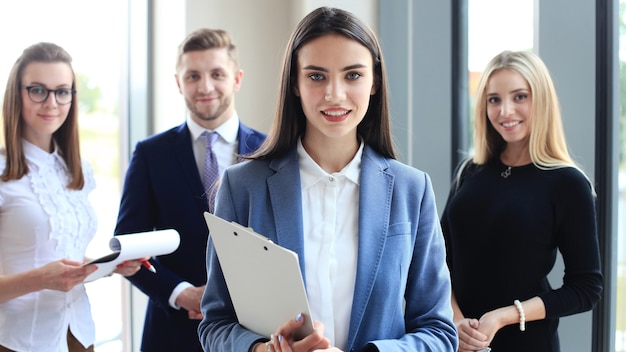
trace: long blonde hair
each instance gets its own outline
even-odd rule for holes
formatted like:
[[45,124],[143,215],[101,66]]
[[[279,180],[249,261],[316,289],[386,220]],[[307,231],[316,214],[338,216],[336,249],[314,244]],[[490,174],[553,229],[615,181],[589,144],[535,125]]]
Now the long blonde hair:
[[525,51],[504,51],[492,59],[488,64],[482,75],[477,88],[474,122],[474,152],[473,161],[477,164],[484,164],[498,157],[506,144],[504,140],[489,122],[487,115],[487,103],[486,88],[490,78],[496,72],[506,69],[519,73],[528,83],[532,97],[532,102],[530,124],[529,151],[531,160],[538,168],[549,169],[570,166],[578,168],[568,152],[557,94],[548,69],[540,58],[531,52]]

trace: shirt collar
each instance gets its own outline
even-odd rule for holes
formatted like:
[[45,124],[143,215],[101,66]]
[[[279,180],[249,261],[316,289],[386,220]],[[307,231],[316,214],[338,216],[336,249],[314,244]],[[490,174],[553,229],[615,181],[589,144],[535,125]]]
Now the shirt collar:
[[59,154],[58,147],[55,141],[54,144],[54,151],[50,153],[46,151],[31,143],[24,139],[22,139],[23,147],[26,158],[34,164],[40,167],[44,165],[49,165],[56,160],[60,161],[62,165],[66,165],[63,159]]
[[221,138],[230,144],[236,142],[239,128],[239,119],[236,111],[233,116],[232,116],[214,130],[208,130],[198,124],[191,118],[187,117],[186,121],[193,141],[197,140],[201,135],[205,131],[213,132],[217,132]]
[[[298,139],[297,146],[297,151],[301,175],[302,188],[308,187],[314,184],[323,178],[327,178],[332,175],[321,168],[309,155],[304,148],[300,139]],[[360,146],[352,160],[338,173],[333,173],[334,176],[342,175],[355,184],[359,186],[359,181],[361,160],[364,144],[362,141]]]

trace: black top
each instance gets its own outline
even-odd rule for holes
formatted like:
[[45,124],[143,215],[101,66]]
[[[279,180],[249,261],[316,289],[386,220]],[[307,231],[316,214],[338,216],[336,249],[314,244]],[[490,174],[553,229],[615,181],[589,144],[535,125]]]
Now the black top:
[[[595,203],[590,184],[580,171],[572,167],[544,170],[538,168],[533,164],[511,168],[508,178],[502,173],[509,168],[497,160],[481,166],[471,163],[465,168],[459,187],[452,187],[441,221],[446,243],[453,290],[461,310],[466,318],[479,318],[488,311],[513,304],[515,298],[521,301],[538,296],[544,301],[547,316],[545,320],[526,323],[526,332],[521,332],[517,324],[505,327],[497,333],[491,345],[493,352],[532,351],[560,351],[557,330],[559,317],[590,310],[599,299],[602,285],[595,213]],[[555,264],[557,249],[562,253],[565,267],[562,286],[554,290],[546,277]]]

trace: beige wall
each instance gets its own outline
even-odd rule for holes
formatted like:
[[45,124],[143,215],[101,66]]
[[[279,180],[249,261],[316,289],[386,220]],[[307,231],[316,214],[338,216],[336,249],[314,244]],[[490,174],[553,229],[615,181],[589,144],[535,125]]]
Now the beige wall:
[[155,67],[153,74],[155,94],[155,131],[159,132],[183,122],[185,114],[185,107],[174,80],[174,71],[176,47],[186,34],[200,27],[219,28],[229,31],[238,47],[244,78],[240,92],[236,96],[237,111],[242,121],[252,127],[267,132],[273,118],[276,103],[279,74],[284,48],[291,32],[301,18],[315,8],[326,5],[342,8],[353,12],[365,20],[376,30],[378,20],[376,14],[377,0],[249,0],[189,0],[182,2],[165,1],[154,1],[155,11],[155,54],[153,58]]

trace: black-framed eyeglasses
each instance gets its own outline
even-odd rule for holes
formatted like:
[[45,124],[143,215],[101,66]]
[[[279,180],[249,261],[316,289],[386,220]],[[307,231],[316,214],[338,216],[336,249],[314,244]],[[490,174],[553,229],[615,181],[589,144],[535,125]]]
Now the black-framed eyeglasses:
[[57,103],[63,105],[67,104],[71,102],[76,91],[72,89],[68,88],[60,88],[55,90],[46,88],[42,86],[28,86],[24,88],[27,90],[29,98],[36,103],[41,103],[47,100],[50,94],[53,93],[55,97]]

